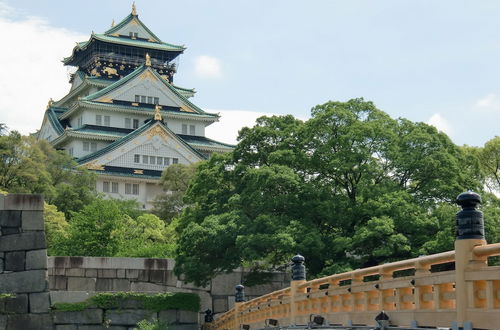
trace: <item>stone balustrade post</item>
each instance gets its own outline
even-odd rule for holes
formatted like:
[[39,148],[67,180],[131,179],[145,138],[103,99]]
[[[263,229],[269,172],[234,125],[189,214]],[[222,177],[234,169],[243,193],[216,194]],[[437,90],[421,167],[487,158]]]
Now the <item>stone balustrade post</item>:
[[295,325],[298,312],[298,306],[297,302],[298,296],[304,292],[304,290],[298,287],[306,282],[306,269],[304,263],[305,259],[302,255],[298,254],[292,258],[293,265],[292,266],[292,279],[290,287],[290,325]]
[[[457,213],[456,218],[455,262],[455,270],[456,278],[455,289],[457,320],[459,328],[468,320],[467,309],[474,305],[473,297],[468,296],[468,291],[472,288],[468,288],[465,278],[465,271],[486,266],[486,258],[477,258],[472,251],[475,246],[486,244],[484,229],[483,213],[476,208],[481,202],[481,196],[474,192],[469,191],[461,194],[457,197],[456,203],[462,207],[462,210]],[[437,299],[442,299],[438,296]]]

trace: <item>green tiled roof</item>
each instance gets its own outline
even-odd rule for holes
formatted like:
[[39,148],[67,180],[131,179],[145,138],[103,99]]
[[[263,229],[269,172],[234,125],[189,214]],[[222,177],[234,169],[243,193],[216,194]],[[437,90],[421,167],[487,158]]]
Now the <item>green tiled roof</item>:
[[[79,164],[83,164],[95,159],[112,151],[146,131],[156,123],[159,121],[151,120],[142,126],[130,133],[108,145],[104,148],[95,152],[80,158],[76,160]],[[179,138],[179,141],[190,150],[197,155],[201,159],[206,158],[183,140]],[[174,136],[178,136],[174,133],[167,127],[160,122],[160,125],[164,128]]]
[[186,142],[191,145],[198,146],[202,146],[214,148],[219,148],[226,149],[231,148],[231,149],[235,148],[235,145],[228,144],[210,139],[206,137],[198,136],[186,135],[178,134],[178,136]]
[[46,111],[48,119],[52,126],[58,134],[63,134],[64,130],[64,129],[58,119],[58,116],[56,112],[58,109],[59,111],[57,112],[64,111],[64,110],[65,109],[52,107],[46,110]]
[[121,29],[121,28],[125,26],[131,21],[135,18],[139,23],[156,41],[161,42],[160,38],[159,38],[139,19],[138,15],[135,15],[135,16],[131,13],[127,16],[120,22],[103,33],[106,35],[110,35]]
[[218,115],[207,113],[189,101],[186,97],[167,81],[160,76],[155,70],[143,64],[136,69],[134,71],[123,78],[117,81],[97,92],[82,98],[83,101],[92,101],[122,86],[143,72],[148,69],[174,93],[185,104],[200,114],[214,116]]

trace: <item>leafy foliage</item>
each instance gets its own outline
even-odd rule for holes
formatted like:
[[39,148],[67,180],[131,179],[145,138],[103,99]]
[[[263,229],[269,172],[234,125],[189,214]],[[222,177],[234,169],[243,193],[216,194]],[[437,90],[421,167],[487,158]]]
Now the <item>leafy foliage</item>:
[[253,128],[245,128],[240,131],[239,143],[233,153],[213,156],[200,165],[186,193],[185,202],[189,205],[179,218],[179,236],[175,273],[185,275],[187,280],[202,284],[218,273],[227,272],[241,265],[250,266],[254,272],[263,272],[284,265],[293,254],[299,252],[307,257],[308,273],[314,276],[328,272],[368,266],[392,260],[414,257],[422,253],[439,252],[449,247],[450,239],[435,239],[449,234],[457,208],[450,205],[454,198],[465,189],[481,190],[482,184],[477,163],[470,160],[465,150],[453,144],[448,137],[431,126],[402,119],[395,120],[364,99],[354,99],[347,102],[329,102],[312,108],[312,118],[305,123],[290,116],[260,117]]

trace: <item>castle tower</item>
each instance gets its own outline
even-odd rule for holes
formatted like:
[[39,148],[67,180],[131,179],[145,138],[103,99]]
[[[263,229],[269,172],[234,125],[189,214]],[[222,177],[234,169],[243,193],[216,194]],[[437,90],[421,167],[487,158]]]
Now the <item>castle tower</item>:
[[162,171],[171,164],[189,164],[208,158],[212,152],[228,152],[234,147],[205,137],[205,127],[219,120],[218,114],[207,113],[188,100],[196,94],[194,90],[173,85],[173,78],[176,71],[175,59],[187,48],[163,42],[142,23],[133,4],[132,12],[120,22],[102,34],[92,33],[88,41],[77,43],[71,55],[63,60],[63,64],[78,68],[70,78],[71,87],[69,93],[57,101],[49,101],[38,137],[49,141],[55,148],[65,150],[76,159],[79,164],[98,174],[96,190],[113,198],[138,200],[142,208],[150,209],[154,198],[162,191],[158,184]]

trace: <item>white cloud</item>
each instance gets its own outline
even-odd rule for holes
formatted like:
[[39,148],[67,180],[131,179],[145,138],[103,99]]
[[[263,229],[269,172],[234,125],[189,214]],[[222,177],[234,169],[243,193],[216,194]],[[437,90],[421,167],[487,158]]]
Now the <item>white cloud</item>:
[[431,125],[435,127],[440,131],[444,132],[445,133],[451,137],[452,133],[453,133],[453,129],[449,121],[443,117],[440,113],[435,113],[427,120],[427,124]]
[[222,75],[221,64],[218,58],[205,55],[195,57],[195,74],[202,78],[220,78]]
[[2,43],[10,46],[0,53],[0,63],[2,63],[2,73],[0,77],[0,89],[2,93],[0,100],[0,123],[5,123],[12,130],[17,130],[24,134],[30,133],[40,128],[46,105],[51,96],[55,101],[65,95],[69,89],[67,70],[61,62],[62,58],[70,55],[76,41],[86,40],[89,36],[82,35],[68,30],[51,26],[48,22],[41,18],[35,17],[23,17],[15,20],[10,18],[17,16],[14,10],[3,3],[0,3],[0,30],[9,32],[2,35]]
[[496,103],[498,103],[498,101],[496,101],[496,95],[492,93],[480,99],[476,102],[476,106],[481,107],[490,107],[494,105]]
[[244,127],[254,127],[256,119],[262,116],[271,116],[276,114],[259,112],[236,110],[219,110],[207,109],[206,112],[217,113],[221,115],[219,122],[212,124],[206,128],[206,136],[212,139],[223,142],[232,144],[236,144],[237,142],[238,131]]

